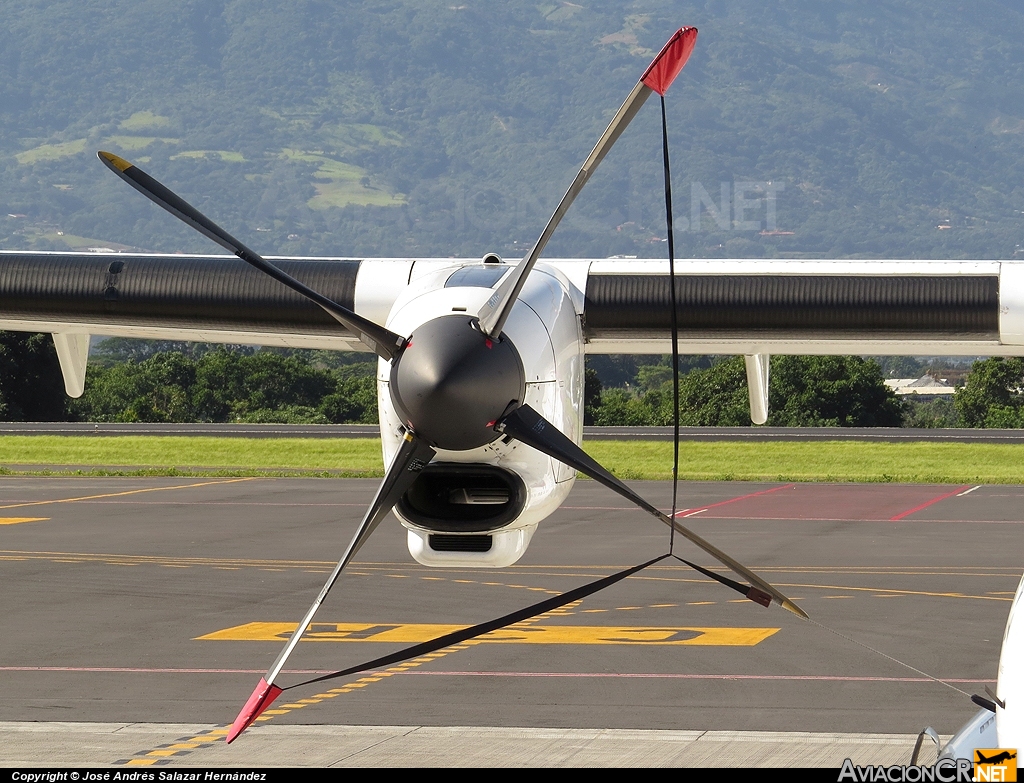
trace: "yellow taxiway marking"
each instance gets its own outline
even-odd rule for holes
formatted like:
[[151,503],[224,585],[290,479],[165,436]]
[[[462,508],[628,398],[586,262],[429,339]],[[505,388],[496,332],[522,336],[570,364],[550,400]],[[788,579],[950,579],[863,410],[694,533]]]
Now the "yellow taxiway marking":
[[9,525],[39,521],[46,521],[51,518],[18,517],[0,517],[0,525]]
[[[277,715],[286,714],[296,709],[301,709],[348,693],[357,692],[363,688],[409,670],[456,652],[464,650],[483,642],[485,638],[477,637],[458,645],[454,645],[424,656],[412,659],[382,671],[376,671],[353,682],[315,694],[312,698],[300,699],[288,704],[279,705],[278,710],[267,710],[257,718],[256,722],[272,721]],[[547,612],[515,624],[512,628],[521,630],[534,627],[534,624],[550,617],[561,616],[578,607],[581,601],[577,600],[568,604],[564,607]],[[290,628],[294,630],[295,624]],[[369,626],[375,628],[380,626]]]
[[[920,591],[874,587],[845,586],[822,584],[817,585],[809,584],[798,584],[775,582],[775,587],[784,588],[839,589],[852,591],[867,592],[897,596],[917,596],[970,599],[1002,601],[1010,601],[1013,599],[987,595],[974,595],[952,592],[942,592]],[[849,596],[827,596],[824,598],[847,597]]]
[[20,508],[30,506],[65,503],[131,495],[143,493],[200,487],[254,480],[253,476],[244,478],[226,479],[163,487],[153,487],[119,492],[69,498],[34,501],[0,506],[0,509]]
[[[780,628],[754,628],[643,626],[626,627],[618,626],[532,625],[528,627],[515,626],[497,630],[479,638],[480,643],[535,644],[741,646],[753,646],[778,632]],[[461,629],[460,625],[430,624],[312,623],[303,641],[417,643],[424,642]],[[296,629],[296,623],[253,622],[200,636],[198,640],[243,641],[286,641]]]
[[194,750],[206,747],[215,742],[224,740],[228,732],[228,726],[222,726],[199,735],[181,737],[173,742],[162,745],[147,751],[143,751],[129,758],[121,759],[114,762],[114,766],[161,766],[169,764],[171,759],[180,760],[180,757],[188,755]]

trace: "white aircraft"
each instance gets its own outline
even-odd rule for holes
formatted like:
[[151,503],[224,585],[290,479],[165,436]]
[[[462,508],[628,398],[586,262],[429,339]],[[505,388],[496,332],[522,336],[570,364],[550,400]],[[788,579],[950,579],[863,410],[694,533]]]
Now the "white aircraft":
[[[929,738],[934,742],[938,752],[936,761],[975,760],[975,750],[983,751],[979,761],[996,764],[1010,760],[1015,768],[1019,765],[1017,753],[1024,745],[1024,639],[1024,578],[1022,578],[1011,604],[1002,644],[998,668],[996,689],[992,691],[985,687],[989,697],[975,696],[971,699],[982,708],[943,746],[936,731],[929,726],[920,733],[910,764],[918,764],[924,739]],[[1007,775],[987,779],[1010,780]]]
[[693,50],[697,30],[683,27],[670,39],[626,99],[580,170],[529,254],[513,266],[491,253],[480,259],[264,259],[143,171],[110,152],[99,152],[100,160],[131,186],[238,257],[69,253],[0,253],[0,329],[53,333],[68,395],[80,396],[84,390],[90,334],[343,350],[371,350],[378,355],[378,401],[386,476],[339,563],[290,640],[235,720],[230,742],[282,692],[274,681],[340,573],[392,508],[407,529],[410,554],[426,566],[504,567],[522,557],[538,524],[564,501],[579,470],[635,503],[734,572],[743,584],[715,576],[760,604],[774,603],[807,616],[777,589],[643,499],[581,450],[584,353],[668,353],[675,332],[680,352],[745,355],[753,422],[762,424],[768,416],[768,357],[772,354],[1024,355],[1024,263],[964,261],[688,261],[674,266],[664,261],[539,259],[551,234],[602,159],[653,91],[663,96]]

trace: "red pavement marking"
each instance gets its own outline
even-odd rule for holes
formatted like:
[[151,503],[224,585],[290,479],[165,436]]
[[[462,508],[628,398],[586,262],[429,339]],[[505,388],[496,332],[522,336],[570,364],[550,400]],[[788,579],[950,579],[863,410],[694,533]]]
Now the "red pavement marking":
[[890,521],[899,521],[905,517],[924,509],[942,500],[952,496],[970,487],[972,485],[963,485],[951,491],[931,499],[906,511],[891,517]]
[[[768,492],[756,493],[729,501],[734,504],[725,509],[701,514],[705,518],[730,519],[781,519],[809,521],[827,519],[883,522],[896,521],[962,490],[962,486],[947,494],[946,487],[929,485],[853,484],[790,484]],[[939,498],[934,497],[938,491],[944,492]],[[788,488],[789,492],[776,492]]]
[[751,498],[765,495],[789,488],[795,488],[795,484],[787,484],[782,486],[776,487],[766,490],[755,492],[696,508],[688,508],[677,512],[675,516],[692,515],[713,508],[724,505],[733,503]]

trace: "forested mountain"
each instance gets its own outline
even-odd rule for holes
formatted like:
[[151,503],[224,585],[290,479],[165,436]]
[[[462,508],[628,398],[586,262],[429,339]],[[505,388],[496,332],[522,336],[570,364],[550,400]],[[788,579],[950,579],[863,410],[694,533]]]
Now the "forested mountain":
[[[519,255],[531,243],[610,116],[672,29],[687,23],[701,28],[696,52],[668,95],[681,256],[1013,257],[1019,250],[1024,193],[1024,14],[1019,3],[982,0],[962,5],[911,0],[682,1],[497,3],[474,0],[183,0],[4,0],[0,19],[0,248],[130,247],[161,251],[218,250],[109,175],[95,159],[95,149],[109,149],[139,163],[261,252],[354,255]],[[618,144],[548,246],[551,256],[664,255],[658,110],[652,101]],[[773,220],[768,212],[767,193],[775,193]]]

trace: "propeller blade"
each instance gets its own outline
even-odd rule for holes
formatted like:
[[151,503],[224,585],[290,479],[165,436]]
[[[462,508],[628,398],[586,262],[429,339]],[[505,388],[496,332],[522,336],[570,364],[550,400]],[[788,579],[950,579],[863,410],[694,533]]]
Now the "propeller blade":
[[435,454],[434,448],[411,432],[407,432],[401,446],[344,554],[327,580],[319,594],[279,655],[236,718],[227,737],[227,742],[231,742],[263,712],[282,691],[274,682],[295,647],[307,629],[317,611],[343,570],[382,520],[387,515]]
[[806,613],[775,588],[740,563],[649,503],[600,465],[530,406],[525,404],[508,413],[497,426],[499,430],[551,457],[558,460],[587,475],[629,500],[676,531],[763,592],[768,594],[781,606],[806,619]]
[[99,151],[96,156],[115,174],[145,196],[190,226],[251,265],[314,302],[344,326],[353,331],[363,343],[379,356],[389,361],[404,347],[406,339],[328,299],[268,262],[152,177],[126,160],[109,152]]
[[697,28],[687,27],[677,31],[650,65],[614,116],[558,205],[531,251],[507,274],[481,309],[478,315],[481,330],[493,339],[498,336],[529,274],[559,223],[590,177],[651,94],[657,92],[662,95],[685,64],[693,49],[697,35]]

